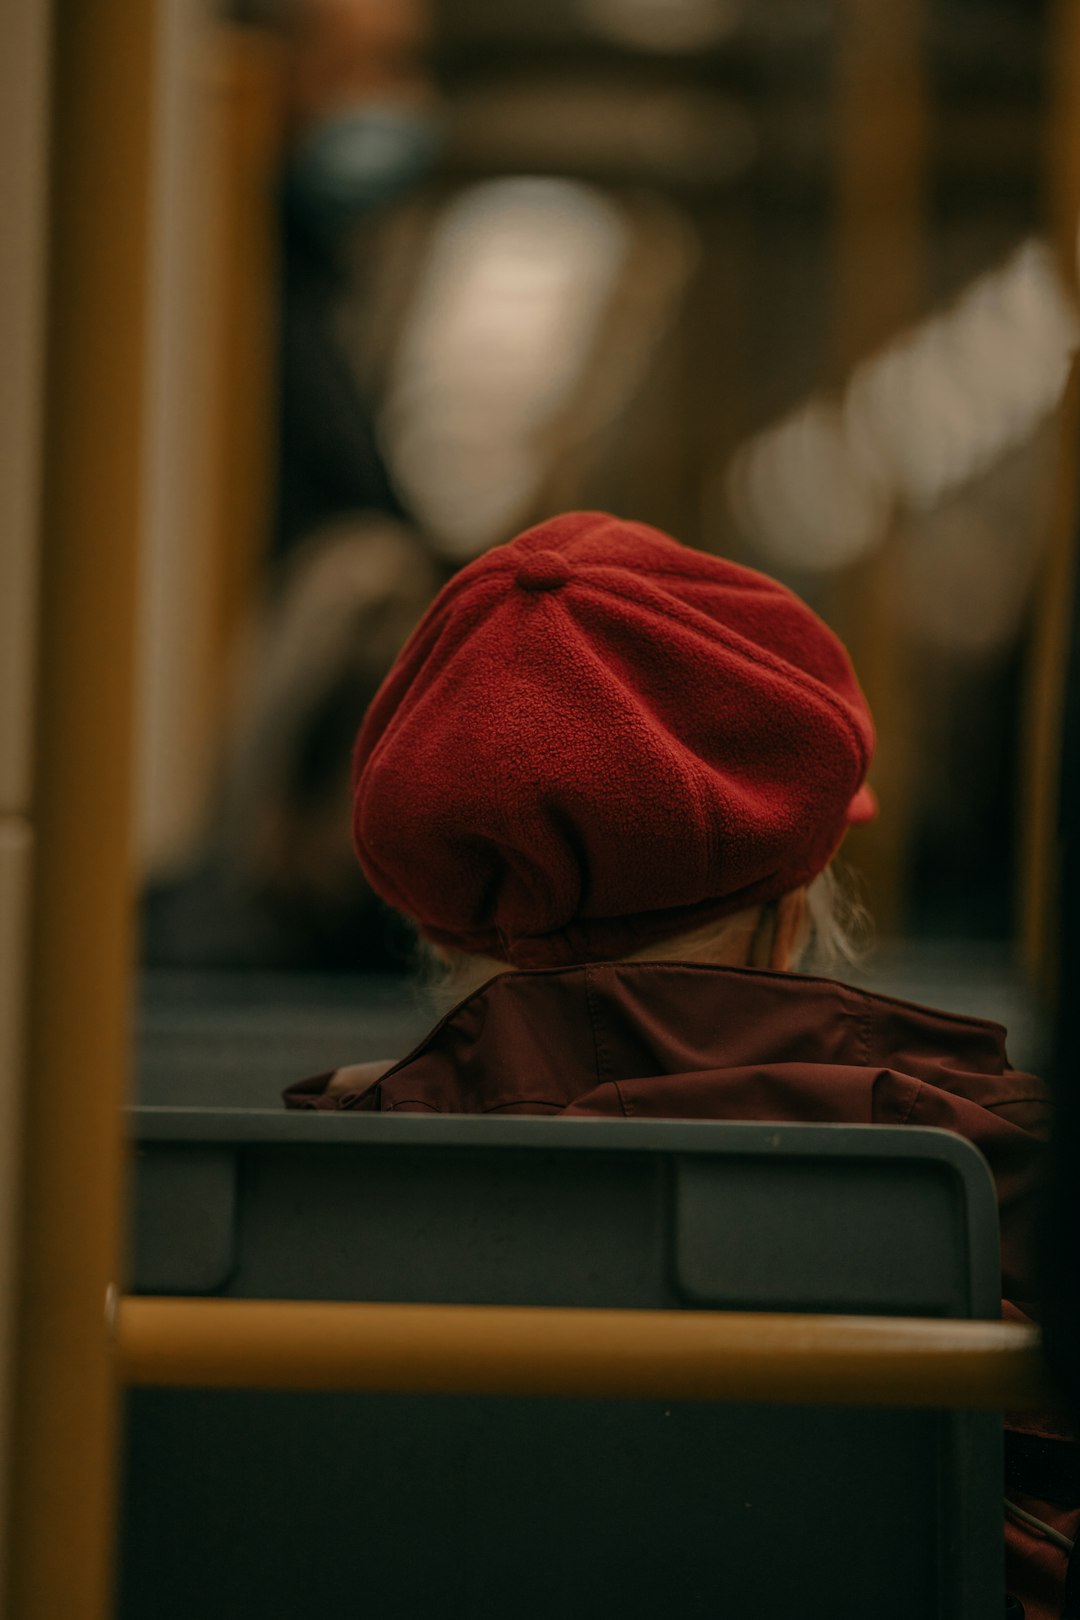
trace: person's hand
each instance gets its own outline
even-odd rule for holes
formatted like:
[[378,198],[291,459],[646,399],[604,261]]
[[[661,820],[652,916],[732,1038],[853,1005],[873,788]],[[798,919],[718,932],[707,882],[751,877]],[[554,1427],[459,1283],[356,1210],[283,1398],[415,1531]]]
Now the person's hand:
[[395,1060],[376,1060],[364,1063],[342,1067],[335,1071],[327,1084],[325,1094],[335,1096],[346,1094],[358,1094],[365,1091],[394,1065]]

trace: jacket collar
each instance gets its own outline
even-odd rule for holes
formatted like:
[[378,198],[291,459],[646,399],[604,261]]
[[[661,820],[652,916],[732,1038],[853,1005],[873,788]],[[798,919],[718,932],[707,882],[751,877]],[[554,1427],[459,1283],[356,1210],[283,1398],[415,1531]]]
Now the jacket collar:
[[916,1079],[940,1084],[957,1071],[998,1077],[1008,1071],[1004,1029],[998,1024],[923,1007],[819,977],[696,964],[664,963],[602,963],[500,974],[457,1005],[354,1106],[410,1106],[469,1112],[536,1106],[558,1110],[597,1085],[647,1077],[786,1065],[897,1068]]

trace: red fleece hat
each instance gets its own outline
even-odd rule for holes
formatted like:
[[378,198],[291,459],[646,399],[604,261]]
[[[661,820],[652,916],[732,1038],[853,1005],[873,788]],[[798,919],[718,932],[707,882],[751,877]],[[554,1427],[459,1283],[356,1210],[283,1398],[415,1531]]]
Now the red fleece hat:
[[578,511],[544,522],[468,565],[443,589],[392,668],[365,718],[355,752],[353,829],[357,852],[372,887],[437,943],[526,967],[611,959],[805,884],[828,865],[849,823],[873,815],[874,797],[864,783],[874,741],[871,717],[843,645],[788,589],[754,571],[683,546],[649,525]]

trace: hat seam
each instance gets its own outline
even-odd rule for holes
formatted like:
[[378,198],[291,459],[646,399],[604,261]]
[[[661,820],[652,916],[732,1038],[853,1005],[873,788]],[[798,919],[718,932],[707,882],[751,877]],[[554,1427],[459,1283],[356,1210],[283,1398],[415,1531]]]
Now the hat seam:
[[[361,768],[356,763],[366,724],[361,726],[354,751],[354,771],[356,789],[360,790],[354,801],[354,816],[365,801],[370,787],[362,788],[360,778],[370,772],[392,733],[396,731],[402,707],[402,700],[409,692],[420,672],[418,670],[410,679],[393,712],[389,717]],[[452,651],[456,654],[459,647],[476,631],[475,615],[473,621],[460,625],[457,644]],[[439,639],[437,635],[435,643],[425,655],[425,662],[434,652]],[[376,705],[384,694],[381,688],[375,699]],[[401,656],[409,651],[408,644]]]
[[[385,887],[400,896],[400,900],[391,901],[400,909],[419,916],[426,907],[417,904],[409,891],[400,882],[393,879],[373,853],[369,843],[360,837],[357,829],[364,813],[372,787],[376,763],[398,729],[396,724],[402,711],[402,705],[400,700],[361,767],[357,763],[363,731],[362,727],[354,750],[353,769],[354,794],[352,815],[353,841],[358,855],[362,851],[367,863],[378,876]],[[475,611],[472,620],[460,630],[457,647],[466,641],[475,631],[480,612]],[[431,656],[431,648],[424,658]],[[406,692],[413,683],[410,679]]]
[[[872,755],[843,700],[815,677],[763,649],[758,648],[737,633],[727,632],[696,609],[691,609],[693,622],[666,605],[653,602],[642,604],[639,600],[608,588],[606,592],[634,605],[644,605],[674,622],[698,629],[698,620],[712,638],[751,663],[782,676],[790,676],[793,684],[806,692],[840,717],[855,743],[865,777]],[[591,588],[596,592],[605,589],[594,582]],[[581,579],[582,586],[588,588],[589,582]],[[800,599],[792,597],[801,606]]]
[[[716,576],[707,572],[689,572],[659,564],[650,564],[636,577],[647,578],[651,576],[673,579],[686,583],[697,583],[747,593],[764,585],[770,594],[806,608],[801,598],[787,586],[758,570],[746,567],[742,571],[752,576],[753,585],[741,583],[737,578],[718,580]],[[613,559],[581,558],[578,570],[573,567],[574,555],[572,551],[561,551],[554,547],[540,547],[525,553],[529,558],[545,551],[552,551],[572,567],[567,583],[589,583],[582,570],[606,570],[632,574],[630,565]],[[488,574],[516,575],[521,559],[516,556],[508,559],[499,558],[489,565]],[[693,552],[688,546],[683,548],[691,555],[712,555]],[[713,560],[723,565],[728,560],[714,556]],[[463,581],[463,571],[452,583]]]
[[[687,583],[699,583],[732,590],[748,592],[752,587],[740,583],[737,579],[718,580],[716,576],[708,573],[689,573],[678,569],[651,564],[636,577],[647,578],[651,576],[675,579]],[[803,606],[802,599],[781,583],[758,571],[748,568],[744,571],[753,576],[755,590],[759,583],[769,587],[769,593]],[[595,570],[604,569],[626,573],[633,573],[628,565],[610,560],[584,560],[583,567]],[[570,580],[581,583],[587,583],[583,575],[573,574]],[[715,558],[721,565],[726,561],[722,558]]]

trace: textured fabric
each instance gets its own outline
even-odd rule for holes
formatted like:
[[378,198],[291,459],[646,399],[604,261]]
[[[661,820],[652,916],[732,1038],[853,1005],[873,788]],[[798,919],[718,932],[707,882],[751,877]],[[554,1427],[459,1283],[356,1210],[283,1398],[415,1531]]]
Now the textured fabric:
[[1042,1082],[1009,1066],[1002,1027],[902,1002],[823,978],[746,969],[670,963],[609,963],[501,974],[452,1010],[412,1052],[361,1094],[330,1096],[323,1076],[290,1089],[285,1100],[294,1107],[462,1113],[508,1113],[923,1125],[953,1130],[981,1148],[996,1179],[1001,1220],[1004,1294],[1022,1304],[1034,1295],[1028,1256],[1035,1213],[1034,1184],[1049,1107]]
[[850,822],[872,814],[872,796],[864,783],[874,744],[870,715],[845,651],[833,633],[791,592],[754,571],[689,549],[646,525],[591,512],[568,514],[538,526],[469,565],[442,591],[387,677],[363,724],[355,754],[353,827],[357,852],[372,887],[437,943],[531,967],[617,957],[708,920],[779,896],[813,878],[828,864]]

